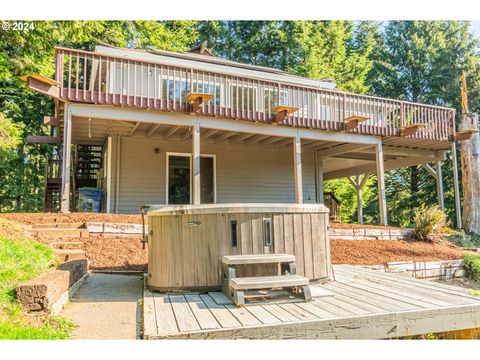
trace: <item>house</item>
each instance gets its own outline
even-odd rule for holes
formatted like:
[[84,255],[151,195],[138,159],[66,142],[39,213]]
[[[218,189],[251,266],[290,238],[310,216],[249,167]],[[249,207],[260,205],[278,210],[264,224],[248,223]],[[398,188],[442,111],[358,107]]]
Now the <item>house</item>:
[[[384,170],[421,165],[438,180],[438,203],[443,207],[442,164],[447,152],[456,149],[455,109],[337,91],[333,82],[300,77],[275,69],[240,63],[217,57],[203,45],[188,52],[127,49],[98,45],[94,52],[56,47],[56,72],[55,80],[32,74],[26,78],[31,89],[51,96],[55,102],[55,116],[45,118],[45,123],[57,128],[58,139],[38,137],[30,141],[50,142],[59,141],[63,149],[55,168],[62,174],[50,175],[46,192],[51,200],[58,192],[61,212],[74,211],[77,198],[77,188],[88,185],[99,186],[104,190],[103,211],[114,213],[136,213],[142,204],[258,203],[324,203],[323,181],[348,176],[357,190],[359,202],[359,219],[361,223],[361,191],[369,173],[378,174],[378,194],[381,224],[387,225]],[[453,151],[457,216],[460,217],[456,157]]]

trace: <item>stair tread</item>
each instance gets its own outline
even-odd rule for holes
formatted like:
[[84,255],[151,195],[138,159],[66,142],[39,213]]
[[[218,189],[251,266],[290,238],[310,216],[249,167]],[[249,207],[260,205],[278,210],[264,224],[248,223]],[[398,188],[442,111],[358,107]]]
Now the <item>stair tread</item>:
[[278,276],[268,276],[252,277],[234,278],[230,279],[229,286],[234,289],[239,290],[254,289],[271,288],[278,287],[301,286],[308,285],[309,281],[306,277],[299,275],[282,275]]
[[224,256],[221,261],[225,264],[230,265],[259,264],[278,263],[295,262],[295,256],[287,254],[254,254],[250,255],[234,255]]

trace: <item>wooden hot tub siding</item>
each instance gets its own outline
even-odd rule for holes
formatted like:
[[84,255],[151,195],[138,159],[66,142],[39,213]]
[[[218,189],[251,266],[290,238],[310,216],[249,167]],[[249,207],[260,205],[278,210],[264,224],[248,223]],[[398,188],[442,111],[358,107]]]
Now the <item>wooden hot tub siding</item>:
[[[328,231],[328,211],[321,213],[283,213],[263,212],[253,213],[199,214],[160,216],[149,216],[149,227],[152,231],[149,241],[149,276],[148,283],[150,288],[156,290],[191,289],[209,289],[221,287],[221,259],[224,255],[243,254],[280,253],[294,254],[296,256],[297,272],[313,281],[330,276],[330,257]],[[273,247],[264,247],[263,218],[272,218],[272,229]],[[237,246],[233,248],[231,238],[231,221],[237,221],[238,231]],[[253,270],[260,274],[273,271],[264,266]],[[244,275],[254,275],[250,272]]]

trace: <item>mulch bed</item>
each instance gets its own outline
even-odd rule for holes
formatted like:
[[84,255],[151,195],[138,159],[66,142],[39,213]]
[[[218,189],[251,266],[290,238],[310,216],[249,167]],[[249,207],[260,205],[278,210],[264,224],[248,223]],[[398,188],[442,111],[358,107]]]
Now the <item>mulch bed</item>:
[[382,229],[401,230],[405,228],[403,228],[390,226],[370,225],[366,225],[347,223],[336,223],[332,222],[331,224],[330,222],[330,228],[333,229]]
[[[441,242],[431,243],[415,241],[375,240],[331,240],[331,256],[333,264],[374,265],[378,265],[394,261],[428,261],[451,260],[463,258],[463,250],[448,242]],[[139,236],[125,237],[100,236],[91,234],[88,238],[69,239],[73,241],[83,241],[87,257],[93,270],[146,270],[148,254],[147,249],[143,250]],[[141,223],[140,215],[77,213],[62,214],[56,213],[13,213],[11,214],[0,214],[1,217],[27,224],[41,223],[68,222],[74,223],[85,222]],[[332,223],[330,228],[337,229],[366,228],[377,228],[400,229],[395,227],[386,227],[367,225]]]
[[123,214],[88,213],[6,213],[0,215],[2,217],[29,225],[32,224],[59,223],[71,223],[94,222],[113,222],[118,223],[141,224],[141,215]]
[[90,261],[90,269],[95,270],[127,270],[146,271],[147,268],[148,254],[147,246],[143,251],[140,237],[112,237],[94,236],[90,235],[88,238],[76,239],[84,242],[84,248],[87,257]]
[[440,242],[432,243],[416,241],[390,240],[331,240],[331,258],[333,264],[372,265],[379,265],[387,262],[402,261],[433,261],[463,259],[464,250],[448,242]]

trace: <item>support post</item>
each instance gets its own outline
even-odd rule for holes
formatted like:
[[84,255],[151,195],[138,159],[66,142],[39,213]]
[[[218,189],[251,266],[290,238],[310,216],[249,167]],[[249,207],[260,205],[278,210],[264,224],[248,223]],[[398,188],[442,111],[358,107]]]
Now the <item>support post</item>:
[[438,203],[441,209],[441,210],[445,210],[444,201],[443,180],[442,171],[442,163],[439,159],[436,162],[436,173],[437,189]]
[[383,148],[381,143],[375,146],[376,162],[377,175],[378,189],[379,207],[380,211],[380,221],[381,225],[386,226],[388,225],[387,217],[386,200],[385,189],[384,166]]
[[117,139],[116,158],[116,170],[115,197],[115,213],[119,213],[119,209],[120,179],[121,156],[121,145],[122,137],[121,135],[117,135]]
[[303,203],[303,195],[302,174],[302,170],[301,147],[301,138],[297,135],[294,139],[293,143],[294,163],[294,167],[295,189],[295,202],[299,204]]
[[72,119],[71,112],[68,105],[66,103],[64,113],[64,131],[63,146],[62,169],[62,181],[61,200],[61,204],[60,208],[61,212],[68,213],[70,210],[70,188],[71,146],[71,133]]
[[197,118],[193,127],[192,136],[192,143],[193,165],[193,204],[197,205],[201,203],[201,195],[200,172],[200,127],[199,122]]
[[316,173],[315,171],[316,179],[316,186],[317,194],[316,199],[317,203],[325,204],[324,203],[324,190],[323,169],[323,158],[319,156],[318,155],[318,151],[316,151],[315,154],[315,167]]
[[454,189],[455,205],[457,224],[457,228],[460,229],[462,228],[462,220],[460,200],[459,184],[458,173],[458,167],[456,149],[456,143],[457,142],[453,141],[451,147],[452,145],[452,159],[453,167]]
[[107,184],[106,205],[106,213],[111,213],[111,204],[112,182],[112,137],[108,135],[107,142]]

